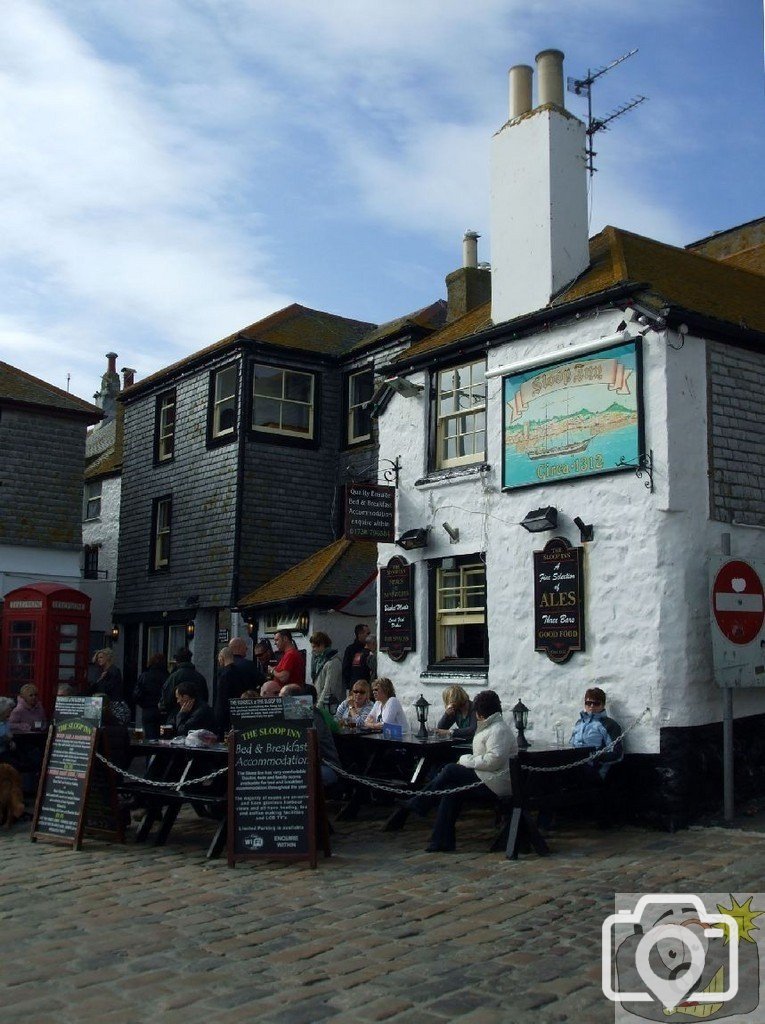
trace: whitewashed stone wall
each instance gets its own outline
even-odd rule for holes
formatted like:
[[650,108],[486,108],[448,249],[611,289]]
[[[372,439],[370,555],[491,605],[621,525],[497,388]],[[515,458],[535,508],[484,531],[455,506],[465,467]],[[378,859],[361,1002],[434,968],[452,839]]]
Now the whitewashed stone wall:
[[[418,399],[394,397],[380,420],[380,458],[402,457],[402,475],[398,498],[397,534],[416,526],[432,526],[428,548],[403,554],[416,565],[416,612],[417,650],[399,664],[380,654],[379,673],[391,675],[404,702],[412,702],[422,692],[440,714],[442,687],[458,681],[472,691],[489,686],[497,690],[507,712],[520,697],[530,709],[530,741],[552,742],[559,721],[568,732],[580,708],[584,688],[599,684],[609,693],[609,712],[625,726],[649,707],[651,712],[629,738],[629,751],[658,752],[660,727],[695,725],[721,719],[721,697],[713,681],[708,596],[708,561],[721,552],[721,533],[730,532],[732,554],[747,558],[763,557],[763,532],[711,520],[709,511],[706,341],[687,335],[683,345],[677,335],[648,332],[643,343],[643,395],[646,447],[654,452],[654,494],[630,471],[507,492],[501,492],[502,378],[489,380],[487,406],[488,472],[414,484],[427,470],[427,387]],[[551,504],[560,511],[558,534],[579,545],[574,515],[595,526],[594,540],[586,545],[586,649],[559,666],[533,648],[533,549],[540,549],[553,533],[532,536],[518,525],[528,511]],[[427,560],[470,554],[486,551],[490,669],[487,677],[428,675],[428,623]],[[533,357],[565,356],[565,348],[614,334],[621,315],[618,310],[560,327],[489,350],[488,369]],[[736,716],[765,711],[765,690],[736,692]],[[460,530],[460,543],[453,544],[440,524],[446,519]],[[402,551],[392,545],[379,545],[379,565]],[[427,385],[424,373],[411,378]]]

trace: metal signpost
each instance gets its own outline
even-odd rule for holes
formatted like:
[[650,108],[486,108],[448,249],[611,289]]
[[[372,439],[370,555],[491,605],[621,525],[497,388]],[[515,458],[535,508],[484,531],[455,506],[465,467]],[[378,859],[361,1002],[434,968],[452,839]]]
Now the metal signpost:
[[723,725],[724,813],[726,822],[732,820],[734,815],[733,769],[733,688],[765,686],[765,589],[762,582],[765,575],[765,565],[758,563],[730,557],[730,534],[724,534],[722,540],[723,556],[710,564],[710,604],[715,681],[723,690]]

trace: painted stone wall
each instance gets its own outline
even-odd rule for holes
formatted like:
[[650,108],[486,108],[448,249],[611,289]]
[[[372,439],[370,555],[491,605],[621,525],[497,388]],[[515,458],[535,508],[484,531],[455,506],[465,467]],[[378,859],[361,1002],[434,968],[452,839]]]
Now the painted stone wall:
[[[708,561],[721,551],[721,533],[730,532],[733,554],[754,558],[762,548],[762,533],[710,520],[708,483],[706,346],[703,340],[688,336],[685,340],[648,331],[643,343],[643,384],[646,446],[653,454],[654,493],[631,470],[503,492],[501,470],[501,377],[488,381],[487,471],[453,472],[448,480],[427,476],[427,388],[418,399],[394,397],[380,421],[380,458],[405,456],[398,501],[398,533],[416,526],[432,526],[428,547],[404,555],[416,565],[417,651],[398,664],[380,655],[380,673],[390,674],[406,702],[414,701],[421,691],[439,709],[443,685],[457,681],[473,692],[488,685],[498,691],[507,710],[521,697],[530,710],[530,740],[539,743],[552,742],[559,723],[568,736],[587,685],[601,685],[609,695],[609,712],[625,726],[644,715],[626,743],[631,752],[659,753],[662,728],[692,726],[721,719],[721,696],[713,681],[708,598]],[[428,671],[427,561],[486,551],[489,658],[488,675]],[[594,540],[585,545],[587,647],[561,666],[533,650],[533,553],[555,534],[580,545],[574,515],[595,526]],[[616,311],[585,318],[490,350],[488,369],[527,359],[564,355],[567,347],[614,334],[621,315]],[[518,526],[529,510],[549,504],[559,509],[559,529],[535,537]],[[765,711],[765,690],[736,693],[736,716]],[[453,544],[441,525],[445,519],[460,530],[459,543]],[[379,565],[402,550],[381,544]],[[424,373],[411,378],[425,385]]]

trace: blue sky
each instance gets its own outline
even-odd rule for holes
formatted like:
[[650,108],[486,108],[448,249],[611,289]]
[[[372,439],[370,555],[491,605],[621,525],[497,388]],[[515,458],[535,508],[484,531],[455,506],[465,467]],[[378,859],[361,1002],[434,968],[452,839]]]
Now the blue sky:
[[[88,399],[96,391],[109,349],[142,377],[293,301],[378,323],[445,296],[444,276],[460,264],[463,230],[480,231],[479,259],[490,260],[488,165],[490,136],[507,118],[507,69],[551,45],[566,52],[565,74],[576,77],[638,46],[637,55],[597,82],[593,110],[601,117],[639,93],[650,99],[597,137],[591,232],[609,223],[678,245],[765,214],[765,107],[762,0],[471,0],[279,0],[6,0],[0,42],[1,218],[4,244],[0,253],[0,358],[66,389]],[[584,117],[586,101],[570,95],[568,108]]]

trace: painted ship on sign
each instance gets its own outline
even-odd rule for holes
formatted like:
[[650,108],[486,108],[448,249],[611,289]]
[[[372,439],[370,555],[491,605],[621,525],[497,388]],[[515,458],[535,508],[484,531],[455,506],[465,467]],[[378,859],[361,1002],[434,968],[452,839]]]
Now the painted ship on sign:
[[538,460],[558,456],[564,456],[579,453],[585,451],[593,437],[589,437],[582,440],[563,444],[546,448],[531,450],[526,453],[529,459],[534,460]]

